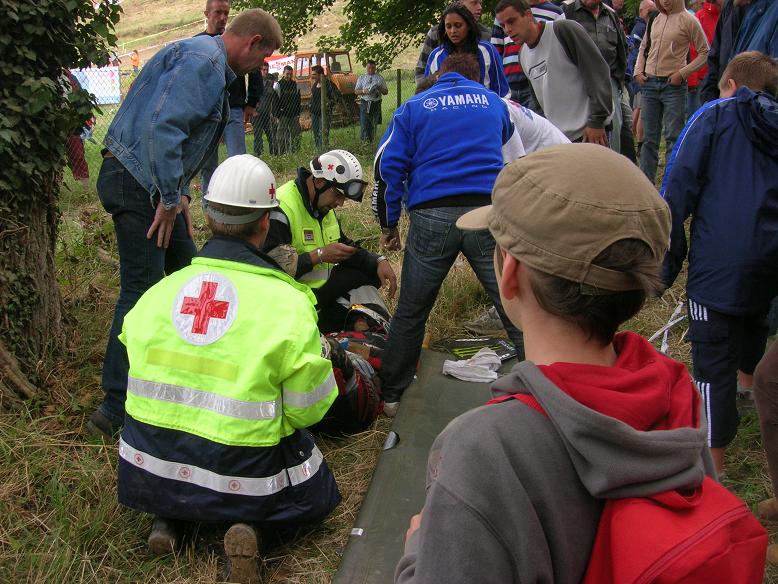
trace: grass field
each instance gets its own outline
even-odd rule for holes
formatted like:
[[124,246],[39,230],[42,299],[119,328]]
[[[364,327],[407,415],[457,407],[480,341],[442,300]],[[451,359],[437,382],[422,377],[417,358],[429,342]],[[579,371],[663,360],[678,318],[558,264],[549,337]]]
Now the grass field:
[[[189,535],[180,553],[161,559],[148,558],[144,549],[150,518],[119,506],[116,501],[116,447],[87,436],[84,423],[101,398],[100,373],[105,342],[118,289],[118,262],[112,223],[96,196],[95,181],[100,162],[98,145],[87,144],[92,179],[85,189],[66,170],[61,199],[62,216],[56,258],[67,318],[67,342],[56,355],[40,363],[37,370],[47,397],[26,404],[21,411],[0,414],[0,583],[211,583],[221,578],[221,530],[203,527]],[[367,432],[346,439],[318,441],[344,494],[344,501],[322,525],[277,543],[263,556],[262,569],[266,582],[327,583],[333,578],[390,422],[383,417]],[[465,332],[460,324],[487,308],[487,299],[465,262],[457,262],[443,287],[427,328],[434,342]],[[739,435],[729,452],[727,486],[752,505],[767,496],[770,488],[755,413],[746,403]],[[120,40],[132,40],[196,20],[202,12],[201,1],[154,2],[150,0],[124,0],[125,14],[118,29]],[[366,200],[362,204],[348,203],[339,213],[345,232],[377,252],[378,229]],[[652,301],[625,327],[648,336],[664,324],[683,293],[681,281],[661,299]],[[299,153],[266,159],[281,184],[314,154],[310,132],[305,132]],[[369,172],[374,146],[359,143],[357,127],[332,130],[331,145],[355,151]],[[681,339],[683,328],[670,335],[670,355],[690,364],[689,346]],[[193,205],[198,245],[208,238],[199,205]],[[96,126],[104,131],[112,113],[108,107]],[[403,253],[387,254],[399,274]],[[396,100],[392,93],[385,101],[385,122]],[[778,571],[769,571],[764,582],[778,583]],[[338,0],[333,11],[335,18],[343,3]],[[405,84],[402,96],[410,96],[410,84]],[[415,55],[409,53],[407,66],[415,63]]]

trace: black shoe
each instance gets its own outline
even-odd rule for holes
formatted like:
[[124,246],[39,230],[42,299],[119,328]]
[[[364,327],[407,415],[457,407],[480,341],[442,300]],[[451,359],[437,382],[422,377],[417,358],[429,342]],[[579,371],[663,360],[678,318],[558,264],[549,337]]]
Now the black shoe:
[[106,438],[111,440],[115,440],[123,425],[123,420],[113,419],[104,414],[102,410],[99,408],[92,413],[86,426],[89,433],[95,436]]

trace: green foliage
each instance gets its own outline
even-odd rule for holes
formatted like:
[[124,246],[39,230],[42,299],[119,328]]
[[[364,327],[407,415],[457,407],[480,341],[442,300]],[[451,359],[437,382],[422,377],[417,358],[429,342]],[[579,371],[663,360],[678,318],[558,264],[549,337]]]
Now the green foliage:
[[[11,340],[11,348],[18,348],[17,337],[24,334],[24,327],[28,324],[38,295],[48,291],[36,291],[31,282],[34,268],[25,269],[24,264],[29,261],[23,242],[29,238],[45,238],[39,231],[45,229],[54,232],[54,220],[34,222],[32,209],[47,211],[46,215],[55,219],[56,200],[66,138],[90,116],[94,105],[86,92],[71,93],[69,82],[63,78],[63,69],[105,62],[108,45],[116,41],[111,31],[120,14],[120,6],[102,1],[96,10],[90,0],[39,0],[35,2],[18,2],[14,0],[0,0],[0,11],[3,15],[3,25],[0,31],[0,119],[0,250],[0,331]],[[31,260],[33,264],[45,265],[44,261]]]
[[0,7],[5,19],[4,31],[0,33],[0,77],[4,80],[0,89],[0,101],[5,105],[0,112],[0,158],[4,162],[0,177],[0,190],[7,194],[3,201],[11,210],[23,208],[26,201],[42,197],[41,190],[61,166],[65,140],[70,132],[89,116],[92,105],[86,92],[69,95],[69,85],[62,80],[62,69],[105,62],[108,45],[117,41],[111,32],[120,15],[120,6],[102,1],[96,11],[90,0],[43,0],[32,3],[21,3],[10,0],[0,0]]
[[[407,0],[347,0],[344,9],[344,23],[340,28],[338,37],[324,37],[320,43],[322,49],[336,45],[350,49],[355,47],[358,60],[364,62],[373,58],[381,68],[389,65],[395,56],[412,44],[419,44],[428,30],[448,3],[440,0],[427,1]],[[284,31],[285,43],[282,52],[294,51],[297,47],[295,39],[310,31],[319,15],[333,5],[334,0],[303,0],[291,3],[286,0],[237,0],[232,3],[234,9],[260,7],[275,15]],[[495,2],[488,2],[492,8]]]

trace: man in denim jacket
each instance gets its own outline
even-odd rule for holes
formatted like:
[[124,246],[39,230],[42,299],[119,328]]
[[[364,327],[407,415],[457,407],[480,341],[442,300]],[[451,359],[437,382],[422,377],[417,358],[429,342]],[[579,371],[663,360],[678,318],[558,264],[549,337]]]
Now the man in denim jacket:
[[97,184],[98,194],[104,207],[112,216],[117,237],[120,266],[120,289],[105,355],[102,380],[105,398],[88,422],[90,431],[112,437],[122,425],[127,384],[128,362],[126,351],[118,339],[124,317],[145,291],[168,274],[188,265],[195,252],[189,210],[190,198],[187,185],[217,145],[229,116],[227,87],[238,76],[255,70],[282,44],[282,32],[274,17],[262,9],[245,10],[236,17],[221,37],[200,36],[170,45],[156,54],[140,72],[111,124],[104,142],[103,161]]

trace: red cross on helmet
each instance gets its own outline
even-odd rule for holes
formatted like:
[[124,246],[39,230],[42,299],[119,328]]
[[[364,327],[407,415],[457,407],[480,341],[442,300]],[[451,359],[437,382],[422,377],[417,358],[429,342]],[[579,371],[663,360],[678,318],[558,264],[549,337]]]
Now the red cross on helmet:
[[351,153],[345,150],[337,149],[326,152],[311,160],[310,167],[313,176],[328,181],[335,189],[348,198],[357,201],[361,201],[367,183],[363,180],[363,172],[359,160]]
[[227,215],[207,206],[205,212],[218,223],[229,224],[242,224],[254,221],[263,215],[263,210],[276,207],[279,203],[276,197],[276,179],[267,164],[255,156],[247,154],[229,157],[216,168],[209,183],[208,191],[204,198],[206,202],[218,203],[253,210],[243,215]]
[[276,207],[278,202],[274,195],[276,182],[274,175],[266,163],[251,154],[243,154],[230,157],[220,164],[214,172],[210,181],[208,191],[204,198],[207,201],[254,209]]

